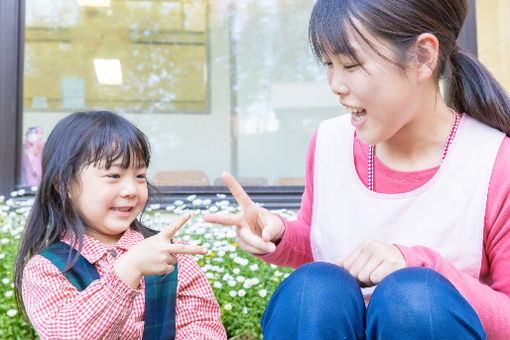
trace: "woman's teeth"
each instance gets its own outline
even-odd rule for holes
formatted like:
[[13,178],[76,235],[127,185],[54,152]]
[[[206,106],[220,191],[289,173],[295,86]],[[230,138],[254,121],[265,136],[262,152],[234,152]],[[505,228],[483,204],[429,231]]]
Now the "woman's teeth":
[[350,111],[354,119],[358,121],[361,120],[361,119],[364,114],[364,109],[360,108],[352,107],[347,106],[346,108]]

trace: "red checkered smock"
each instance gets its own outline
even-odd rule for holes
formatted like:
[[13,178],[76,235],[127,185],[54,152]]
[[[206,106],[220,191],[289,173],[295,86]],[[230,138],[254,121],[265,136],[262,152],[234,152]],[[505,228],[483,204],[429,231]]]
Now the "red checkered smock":
[[[113,266],[116,260],[132,246],[143,239],[143,235],[129,228],[114,246],[108,246],[93,238],[85,236],[81,255],[95,266],[101,278],[93,282],[80,293],[47,258],[37,255],[29,260],[24,270],[22,285],[22,297],[29,318],[42,339],[141,339],[143,334],[145,305],[144,282],[142,277],[140,289],[134,290],[118,278],[113,272]],[[208,280],[191,256],[178,254],[178,277],[176,307],[176,339],[226,339],[226,334],[221,321],[220,308],[214,296]]]

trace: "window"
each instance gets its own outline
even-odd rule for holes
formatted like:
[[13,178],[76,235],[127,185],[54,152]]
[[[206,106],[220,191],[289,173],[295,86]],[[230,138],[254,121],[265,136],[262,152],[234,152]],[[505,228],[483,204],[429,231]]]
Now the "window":
[[145,132],[151,143],[153,154],[149,175],[156,185],[222,185],[221,171],[230,171],[245,185],[303,185],[305,158],[309,141],[320,121],[344,113],[338,101],[328,88],[323,69],[313,58],[308,46],[307,25],[314,0],[242,0],[26,0],[25,72],[23,125],[25,150],[33,146],[28,139],[46,138],[56,122],[69,113],[79,110],[103,108],[121,113]]

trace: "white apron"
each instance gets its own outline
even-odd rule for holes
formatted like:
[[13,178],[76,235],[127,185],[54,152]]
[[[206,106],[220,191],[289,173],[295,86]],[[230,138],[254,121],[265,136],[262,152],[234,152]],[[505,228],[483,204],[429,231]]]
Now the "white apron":
[[[320,125],[317,136],[315,155],[313,212],[311,230],[311,247],[315,261],[332,262],[348,254],[366,238],[407,246],[419,245],[433,249],[441,254],[444,259],[472,277],[479,277],[482,256],[484,219],[489,182],[497,153],[505,135],[500,131],[487,126],[466,115],[462,117],[458,130],[445,159],[436,173],[426,184],[410,192],[398,194],[386,194],[373,192],[363,185],[355,170],[353,152],[354,128],[350,123],[350,114],[325,121]],[[364,289],[364,295],[369,295],[373,289]]]

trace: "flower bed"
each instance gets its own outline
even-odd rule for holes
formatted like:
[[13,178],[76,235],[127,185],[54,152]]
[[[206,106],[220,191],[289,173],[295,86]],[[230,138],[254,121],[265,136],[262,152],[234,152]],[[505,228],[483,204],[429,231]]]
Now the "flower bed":
[[[178,201],[164,209],[155,203],[149,208],[143,219],[145,225],[159,229],[169,224],[177,215],[187,211],[192,212],[192,219],[178,231],[176,238],[191,244],[199,244],[209,249],[209,254],[195,256],[196,260],[202,268],[210,283],[222,309],[222,320],[229,336],[238,339],[261,339],[260,319],[272,293],[281,282],[291,273],[292,269],[279,267],[267,264],[236,246],[234,228],[206,223],[201,216],[208,212],[235,213],[237,208],[224,199],[224,195],[218,195],[219,201],[214,203],[209,200],[201,200],[192,195],[186,199],[193,205],[193,209],[186,209],[184,201]],[[24,195],[24,191],[12,193],[15,199],[6,200],[0,196],[0,278],[2,282],[0,289],[0,339],[32,339],[37,337],[32,327],[20,317],[15,304],[12,279],[13,263],[25,221],[34,200],[18,200],[19,196]],[[287,218],[294,218],[296,212],[280,209],[277,213]]]

